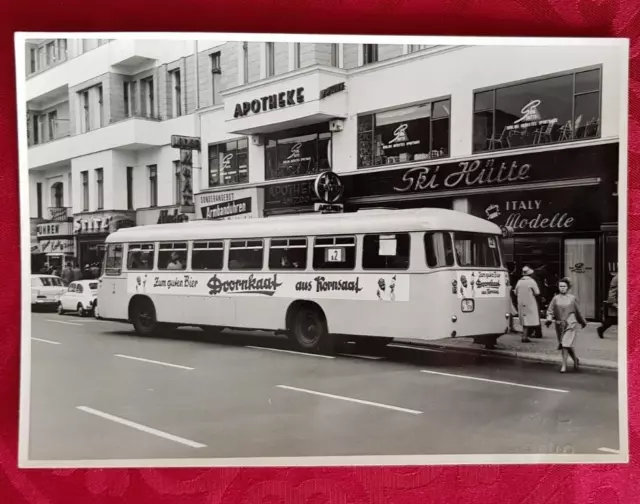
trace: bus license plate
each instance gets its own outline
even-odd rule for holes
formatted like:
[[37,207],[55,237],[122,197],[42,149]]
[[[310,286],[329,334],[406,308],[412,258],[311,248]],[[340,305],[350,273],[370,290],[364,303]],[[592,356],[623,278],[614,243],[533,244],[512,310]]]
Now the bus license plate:
[[475,311],[474,310],[474,300],[472,299],[463,299],[461,303],[461,308],[463,313],[467,313]]

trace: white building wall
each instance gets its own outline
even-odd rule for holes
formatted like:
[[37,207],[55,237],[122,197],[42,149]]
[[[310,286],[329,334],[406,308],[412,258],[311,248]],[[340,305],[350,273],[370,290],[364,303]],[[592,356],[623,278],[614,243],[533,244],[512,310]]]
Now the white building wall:
[[[344,132],[337,135],[354,135],[357,127],[357,115],[451,96],[451,157],[472,156],[473,101],[474,90],[597,65],[603,65],[601,110],[602,126],[601,134],[603,138],[618,136],[619,127],[619,101],[618,86],[622,61],[613,47],[568,46],[564,47],[510,46],[480,46],[459,48],[393,65],[373,65],[352,71],[348,82],[349,102],[349,119]],[[355,159],[345,151],[336,149],[339,157],[333,159],[339,171],[349,171],[357,168]],[[355,152],[355,137],[341,143]],[[519,64],[505,64],[505,62],[519,62]],[[489,71],[488,62],[494,62]]]
[[88,171],[89,197],[89,212],[98,211],[98,203],[96,177],[96,168],[103,168],[104,200],[104,209],[109,209],[113,208],[114,194],[114,190],[108,190],[108,188],[113,188],[113,173],[111,168],[113,160],[113,156],[112,151],[104,151],[72,159],[71,163],[73,191],[72,206],[74,214],[84,212],[83,205],[83,197],[84,191],[81,174],[84,171]]
[[42,183],[42,216],[44,219],[48,218],[48,208],[55,206],[52,193],[52,186],[59,181],[63,184],[63,207],[72,207],[72,188],[70,184],[69,174],[71,173],[70,167],[58,167],[43,171],[31,171],[29,174],[29,214],[30,218],[37,218],[37,184]]

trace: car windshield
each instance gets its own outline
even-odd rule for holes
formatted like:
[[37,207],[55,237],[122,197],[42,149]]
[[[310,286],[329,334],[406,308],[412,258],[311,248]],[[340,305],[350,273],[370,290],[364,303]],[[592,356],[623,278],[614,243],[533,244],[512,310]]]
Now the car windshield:
[[40,280],[43,286],[54,286],[58,287],[62,286],[62,282],[61,279],[52,277],[40,277]]
[[90,290],[97,290],[98,286],[98,283],[96,282],[91,282],[89,285]]

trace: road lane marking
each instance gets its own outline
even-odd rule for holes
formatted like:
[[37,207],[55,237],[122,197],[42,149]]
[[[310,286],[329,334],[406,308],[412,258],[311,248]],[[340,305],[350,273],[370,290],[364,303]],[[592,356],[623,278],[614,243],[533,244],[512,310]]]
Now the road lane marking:
[[245,346],[245,348],[255,349],[260,350],[266,350],[275,352],[279,352],[292,354],[305,356],[309,357],[313,357],[331,359],[335,359],[335,356],[324,355],[318,354],[314,354],[292,351],[288,350],[271,348],[265,347],[249,346]]
[[420,372],[425,373],[443,376],[459,378],[486,382],[520,387],[548,391],[563,393],[568,393],[568,390],[559,389],[528,385],[512,382],[502,381],[463,375],[452,374],[433,371],[425,370],[420,370]]
[[412,346],[407,345],[395,344],[391,344],[393,345],[388,345],[389,347],[394,348],[398,348],[416,350],[423,351],[440,353],[444,353],[444,351],[439,349],[433,349],[429,348]]
[[619,454],[619,450],[612,449],[610,448],[602,447],[598,449],[598,450],[603,452],[615,454]]
[[344,353],[342,354],[338,354],[342,356],[357,358],[369,360],[381,360],[385,358],[381,356],[375,356],[361,355]]
[[82,323],[70,322],[63,321],[50,319],[45,319],[45,321],[50,322],[62,324],[71,325],[81,326],[83,325]]
[[52,344],[58,345],[61,344],[60,342],[49,340],[44,339],[35,337],[30,338],[33,340],[42,342]]
[[204,448],[206,445],[184,438],[177,436],[125,419],[85,406],[77,406],[77,409],[90,414],[127,426],[141,431],[150,434],[188,446],[194,448]]
[[311,390],[282,385],[277,385],[276,387],[289,390],[335,399],[382,408],[418,415],[424,413],[421,411],[415,410],[389,405],[342,396],[335,395]]
[[147,359],[120,354],[115,354],[116,357],[139,361],[143,362],[157,364],[177,368],[188,370],[194,370],[195,368],[180,365]]

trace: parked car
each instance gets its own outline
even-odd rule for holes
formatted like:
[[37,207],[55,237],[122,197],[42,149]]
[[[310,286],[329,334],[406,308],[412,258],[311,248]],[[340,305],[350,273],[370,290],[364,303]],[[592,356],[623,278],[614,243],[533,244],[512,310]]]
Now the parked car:
[[98,286],[98,280],[81,280],[70,283],[67,291],[60,297],[58,307],[58,313],[63,314],[67,311],[73,311],[82,316],[92,313],[94,306],[94,300],[96,299]]
[[31,303],[32,309],[36,307],[47,307],[54,308],[58,305],[60,296],[66,291],[61,279],[57,276],[51,275],[33,274],[31,277]]

